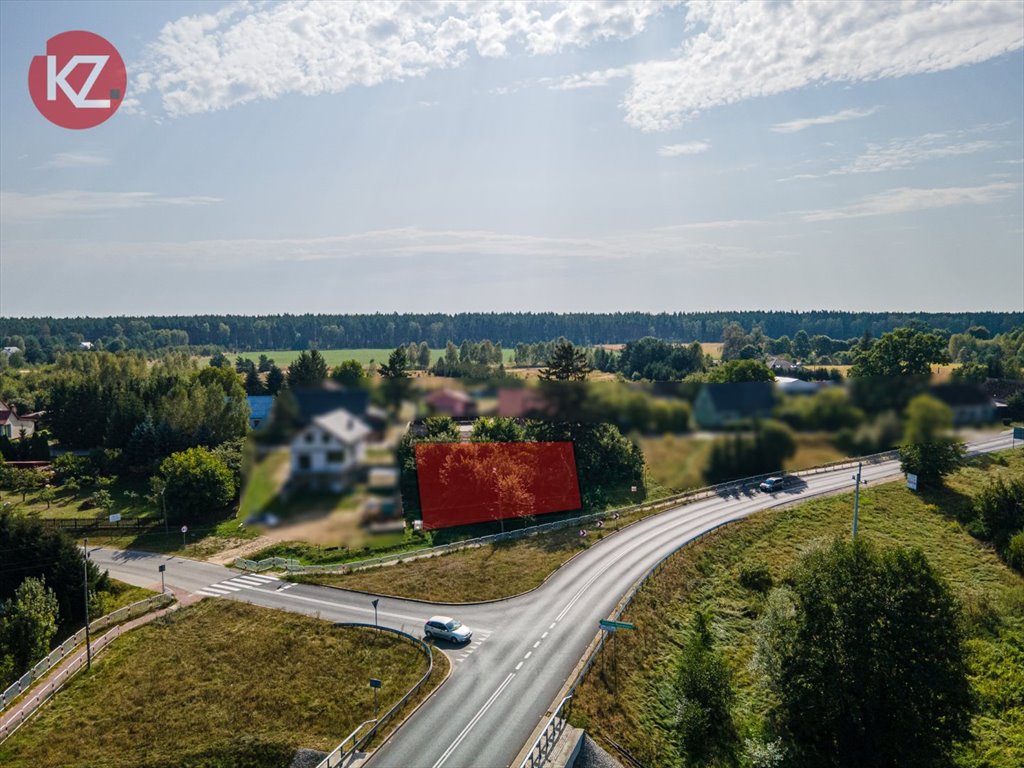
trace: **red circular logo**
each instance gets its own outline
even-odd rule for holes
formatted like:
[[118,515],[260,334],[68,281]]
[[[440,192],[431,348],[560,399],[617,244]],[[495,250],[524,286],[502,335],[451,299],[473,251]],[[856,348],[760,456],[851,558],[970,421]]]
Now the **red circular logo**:
[[33,57],[29,70],[28,82],[31,98],[42,115],[55,124],[68,129],[85,129],[99,125],[114,114],[124,99],[127,82],[127,74],[123,60],[114,46],[101,36],[85,31],[67,31],[47,40],[46,55]]

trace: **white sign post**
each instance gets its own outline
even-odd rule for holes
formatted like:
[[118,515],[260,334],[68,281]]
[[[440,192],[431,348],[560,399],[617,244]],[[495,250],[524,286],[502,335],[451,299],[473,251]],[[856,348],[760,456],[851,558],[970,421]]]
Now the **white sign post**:
[[114,513],[109,515],[109,522],[114,523],[120,522],[121,518],[121,513]]
[[918,488],[918,478],[917,474],[907,473],[906,478],[906,485],[908,489],[916,491]]
[[186,540],[186,536],[188,529],[187,525],[183,525],[181,528],[181,532],[183,537],[183,549],[187,547]]

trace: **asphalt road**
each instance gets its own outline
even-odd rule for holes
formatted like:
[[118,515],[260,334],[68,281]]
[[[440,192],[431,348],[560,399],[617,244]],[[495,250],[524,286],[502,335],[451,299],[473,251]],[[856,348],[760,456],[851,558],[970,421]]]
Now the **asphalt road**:
[[[624,593],[660,559],[712,528],[768,508],[816,496],[853,490],[850,468],[805,477],[806,483],[772,495],[755,492],[713,497],[652,516],[595,544],[555,573],[541,588],[520,597],[488,604],[447,606],[386,598],[380,599],[379,622],[416,634],[431,614],[453,615],[475,630],[473,644],[467,649],[441,644],[456,667],[449,681],[369,760],[370,768],[502,768],[511,765],[596,634],[598,621],[612,611]],[[166,564],[167,585],[338,621],[374,621],[369,596],[325,587],[249,577],[221,566],[163,555],[93,548],[90,556],[116,578],[139,586],[159,586],[158,564]],[[871,484],[900,476],[898,461],[865,466],[863,476]],[[1010,448],[1010,433],[968,444],[969,452],[978,453]]]

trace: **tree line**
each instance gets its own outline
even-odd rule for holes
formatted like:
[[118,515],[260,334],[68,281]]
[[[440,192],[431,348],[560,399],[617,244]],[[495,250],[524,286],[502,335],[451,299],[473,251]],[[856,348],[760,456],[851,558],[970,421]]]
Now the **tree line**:
[[52,361],[60,351],[79,349],[84,341],[111,351],[134,349],[150,352],[188,346],[204,346],[241,351],[273,349],[388,348],[424,340],[432,348],[442,348],[449,339],[491,339],[507,347],[566,337],[578,344],[621,343],[648,336],[679,342],[718,342],[729,325],[736,324],[749,331],[757,327],[769,337],[795,336],[801,330],[810,335],[849,340],[868,332],[874,336],[915,323],[951,334],[965,332],[973,326],[984,326],[994,335],[1024,324],[1024,313],[994,312],[930,313],[736,311],[732,312],[618,313],[484,313],[324,314],[248,316],[220,315],[77,318],[0,318],[0,335],[4,346],[19,347],[28,363]]

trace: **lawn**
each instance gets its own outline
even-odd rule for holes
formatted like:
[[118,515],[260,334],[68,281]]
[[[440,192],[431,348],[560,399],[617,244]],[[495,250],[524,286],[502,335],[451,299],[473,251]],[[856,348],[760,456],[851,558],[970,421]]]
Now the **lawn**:
[[[714,636],[731,669],[736,693],[733,715],[740,738],[757,736],[768,702],[750,664],[763,597],[740,586],[737,575],[744,564],[765,563],[777,584],[802,554],[839,536],[849,536],[852,497],[846,495],[799,504],[787,509],[758,513],[680,551],[644,588],[622,618],[638,627],[616,651],[599,660],[574,699],[574,722],[621,744],[646,765],[681,766],[673,741],[674,695],[666,682],[673,676],[681,642],[696,610],[710,611]],[[1024,580],[1001,563],[991,549],[969,536],[955,518],[972,495],[994,476],[1024,473],[1024,452],[980,459],[952,478],[944,492],[919,496],[894,483],[861,491],[859,534],[881,545],[918,546],[946,579],[965,608],[972,681],[980,706],[972,725],[975,741],[957,754],[957,764],[965,767],[1018,768],[1024,761]]]
[[[297,747],[329,751],[362,722],[373,717],[373,695],[367,681],[372,677],[383,680],[380,705],[382,713],[402,696],[426,670],[426,660],[410,643],[368,630],[336,628],[321,620],[223,600],[207,600],[174,612],[119,639],[94,662],[92,672],[80,674],[28,724],[0,746],[0,762],[8,768],[33,768],[44,765],[148,768],[245,766],[249,768],[287,768]],[[445,677],[448,663],[443,654],[434,654],[433,688]]]

